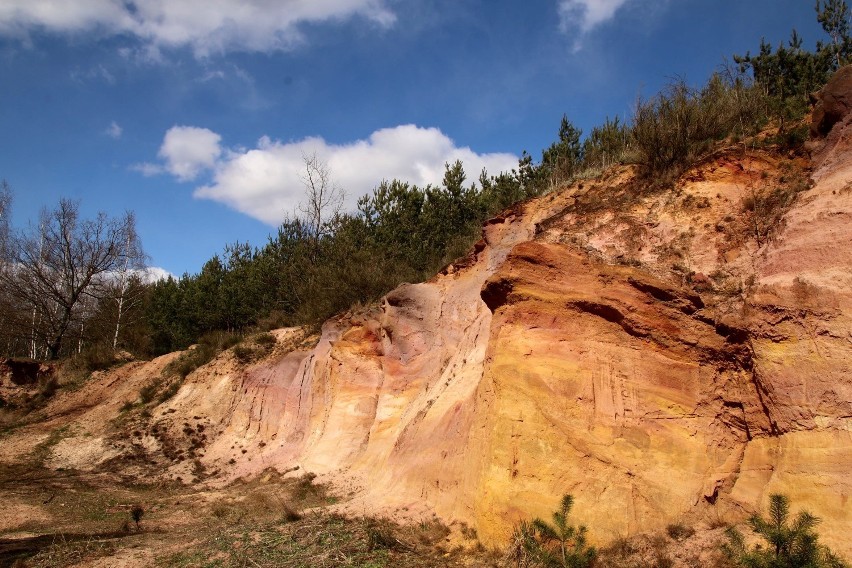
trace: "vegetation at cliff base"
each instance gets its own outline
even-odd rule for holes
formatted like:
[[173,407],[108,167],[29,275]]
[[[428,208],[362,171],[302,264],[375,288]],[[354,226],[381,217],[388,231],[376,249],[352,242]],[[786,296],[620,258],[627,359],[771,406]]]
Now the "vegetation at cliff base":
[[791,520],[789,498],[781,494],[771,494],[767,519],[757,514],[749,518],[748,525],[764,542],[748,548],[744,535],[735,528],[730,528],[727,533],[729,542],[724,545],[725,554],[734,561],[736,565],[748,568],[843,568],[847,565],[828,548],[819,544],[819,540],[815,528],[820,522],[819,518],[806,511],[800,512]]
[[584,525],[576,526],[568,523],[568,517],[573,507],[574,500],[572,495],[566,493],[561,499],[559,507],[552,515],[552,524],[538,517],[530,521],[521,521],[515,528],[507,554],[508,560],[519,568],[587,568],[593,566],[597,557],[597,549],[587,544],[587,529]]

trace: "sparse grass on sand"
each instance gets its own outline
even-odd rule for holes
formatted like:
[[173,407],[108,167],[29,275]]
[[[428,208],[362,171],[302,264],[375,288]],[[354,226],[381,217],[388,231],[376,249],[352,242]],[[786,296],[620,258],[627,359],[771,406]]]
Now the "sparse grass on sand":
[[[144,484],[123,482],[114,475],[49,470],[39,465],[0,468],[0,499],[4,500],[7,520],[0,525],[0,566],[41,567],[80,566],[277,567],[401,566],[420,567],[443,566],[499,566],[499,556],[479,548],[452,547],[447,539],[448,529],[433,521],[403,526],[386,519],[345,517],[327,511],[333,501],[311,476],[284,478],[274,473],[216,490],[175,484]],[[138,506],[145,510],[138,526],[133,522],[132,510]]]

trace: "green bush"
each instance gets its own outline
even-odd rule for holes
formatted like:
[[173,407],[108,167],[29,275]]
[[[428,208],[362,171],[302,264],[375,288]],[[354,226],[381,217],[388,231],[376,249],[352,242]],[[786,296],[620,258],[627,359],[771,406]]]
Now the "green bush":
[[584,140],[582,153],[583,159],[582,165],[584,169],[597,172],[604,170],[617,163],[622,163],[626,160],[630,145],[630,128],[619,120],[617,116],[612,120],[606,118],[604,124],[593,128],[588,137]]
[[154,380],[145,385],[140,389],[139,393],[139,397],[142,404],[147,404],[154,399],[161,384],[161,381],[157,380]]
[[161,404],[172,398],[179,390],[183,383],[183,378],[178,377],[173,379],[168,385],[160,394],[157,398],[158,403]]
[[73,358],[74,365],[82,372],[86,375],[90,375],[93,371],[104,370],[116,365],[119,361],[115,352],[111,347],[104,344],[95,344],[86,348],[79,354]]
[[253,337],[253,341],[260,346],[271,347],[277,345],[277,339],[273,334],[269,333],[261,333]]
[[749,230],[759,245],[763,245],[781,225],[783,217],[792,206],[799,193],[808,189],[810,183],[802,176],[795,175],[791,177],[783,177],[775,184],[771,185],[767,183],[749,188],[742,202],[742,213]]
[[592,566],[597,556],[596,548],[587,545],[587,528],[582,525],[578,527],[568,524],[568,516],[573,506],[573,497],[567,493],[561,500],[559,509],[553,513],[551,524],[537,517],[531,522],[523,521],[515,528],[508,556],[518,566],[550,568],[586,568]]
[[257,350],[250,346],[241,344],[234,347],[233,350],[234,357],[242,364],[246,364],[255,360],[258,354]]
[[552,188],[556,188],[573,180],[577,173],[583,160],[584,146],[580,142],[582,131],[577,129],[568,119],[566,114],[562,118],[558,134],[558,141],[543,151],[540,169],[542,174],[548,181],[548,185]]
[[207,333],[200,338],[198,343],[185,352],[177,359],[165,367],[163,371],[164,376],[176,375],[183,379],[196,369],[206,364],[223,351],[239,343],[242,339],[239,335],[220,331]]
[[748,521],[750,528],[765,541],[766,546],[757,545],[751,549],[747,547],[743,535],[734,527],[727,529],[728,542],[723,546],[723,551],[736,565],[751,568],[843,568],[847,566],[843,561],[826,547],[819,544],[815,528],[820,523],[820,519],[806,511],[802,511],[789,523],[789,499],[781,494],[772,494],[770,498],[769,515],[766,519],[759,515],[752,516]]
[[632,134],[639,161],[645,168],[647,176],[661,174],[686,165],[701,151],[705,150],[709,142],[708,138],[705,134],[706,125],[702,124],[698,94],[681,81],[669,86],[666,91],[647,101],[638,101],[634,112]]
[[738,138],[755,133],[766,121],[765,98],[762,90],[748,83],[741,77],[726,78],[719,74],[714,74],[702,90],[692,89],[682,80],[675,81],[656,96],[646,101],[639,101],[635,108],[631,130],[631,145],[638,163],[643,166],[645,177],[675,177],[715,146],[718,141],[732,135]]
[[828,79],[833,69],[830,55],[819,43],[815,52],[802,49],[802,38],[793,30],[787,47],[781,44],[773,51],[772,46],[762,40],[759,53],[753,56],[749,53],[744,56],[735,55],[734,59],[740,66],[741,71],[751,70],[755,81],[767,95],[767,111],[772,118],[778,122],[780,131],[784,132],[787,123],[802,118],[808,111],[809,95],[820,88]]

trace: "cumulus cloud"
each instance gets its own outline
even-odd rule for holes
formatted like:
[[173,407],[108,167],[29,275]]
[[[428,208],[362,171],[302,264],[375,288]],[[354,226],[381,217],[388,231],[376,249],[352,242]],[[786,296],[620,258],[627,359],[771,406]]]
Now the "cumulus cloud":
[[118,271],[109,271],[101,275],[107,282],[114,283],[119,283],[124,276],[137,276],[144,284],[152,284],[162,280],[166,280],[171,277],[177,280],[176,276],[164,268],[155,266],[146,266],[148,267],[130,269],[126,275]]
[[220,144],[221,136],[209,129],[187,126],[174,126],[167,131],[159,151],[158,155],[164,162],[164,169],[182,181],[189,181],[195,179],[203,170],[213,169],[222,152]]
[[109,35],[128,34],[136,36],[154,48],[191,46],[198,56],[234,50],[263,52],[290,48],[302,41],[299,25],[343,20],[361,16],[383,27],[392,26],[396,17],[384,4],[384,0],[88,0],[3,0],[0,4],[0,34],[25,38],[34,29],[62,33],[98,32]]
[[154,266],[150,266],[143,269],[136,270],[134,271],[144,283],[151,284],[161,280],[167,280],[169,277],[176,278],[174,274],[163,268]]
[[122,127],[112,120],[110,126],[103,132],[108,136],[114,139],[118,139],[121,138],[123,131]]
[[[370,192],[384,179],[398,179],[421,185],[441,183],[446,163],[461,160],[470,179],[475,179],[483,168],[493,175],[517,166],[517,156],[507,153],[479,154],[467,147],[457,147],[454,142],[437,128],[424,128],[412,124],[377,130],[366,139],[347,144],[329,144],[323,138],[313,137],[287,143],[262,137],[253,149],[224,150],[212,166],[206,164],[191,171],[198,172],[207,166],[213,170],[210,182],[195,189],[194,196],[214,200],[273,226],[280,223],[286,214],[293,215],[304,196],[305,189],[301,181],[305,170],[304,156],[315,154],[328,165],[334,182],[346,192],[346,207],[351,210],[359,197]],[[163,168],[182,180],[191,179],[178,173],[185,170],[177,170],[167,163]],[[219,136],[206,129],[196,129],[215,135],[218,148]]]

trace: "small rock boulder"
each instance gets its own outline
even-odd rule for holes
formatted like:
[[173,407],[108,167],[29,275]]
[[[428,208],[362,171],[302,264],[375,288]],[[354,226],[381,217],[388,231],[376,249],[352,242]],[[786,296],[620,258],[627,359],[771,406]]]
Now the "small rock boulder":
[[847,65],[837,71],[823,88],[812,96],[814,107],[810,131],[812,137],[825,137],[835,124],[843,120],[852,109],[852,65]]

